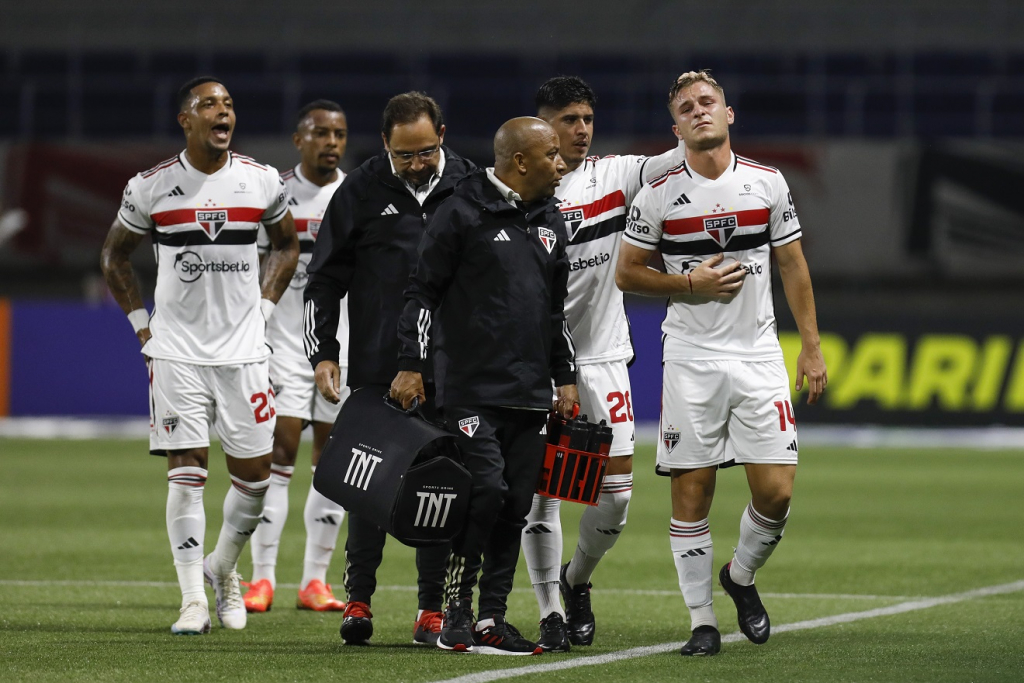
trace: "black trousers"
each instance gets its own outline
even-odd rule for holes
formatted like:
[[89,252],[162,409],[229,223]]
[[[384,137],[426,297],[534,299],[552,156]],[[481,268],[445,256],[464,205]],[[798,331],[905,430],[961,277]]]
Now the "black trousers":
[[521,546],[521,533],[526,524],[543,459],[546,438],[541,433],[548,414],[543,411],[488,407],[470,407],[445,405],[443,414],[450,427],[457,430],[458,443],[464,462],[473,479],[469,511],[464,529],[454,541],[448,568],[446,598],[448,602],[471,600],[478,574],[480,590],[478,620],[505,614]]
[[[387,533],[372,521],[354,513],[348,513],[348,532],[345,547],[346,568],[344,581],[348,600],[370,604],[377,584],[376,572],[382,560]],[[449,544],[420,548],[416,552],[416,565],[418,577],[418,608],[423,610],[438,611],[442,610],[446,565],[451,549]],[[423,411],[428,419],[436,419],[433,385],[426,385],[428,402]],[[379,392],[382,397],[390,388],[383,386],[367,386],[365,390]]]

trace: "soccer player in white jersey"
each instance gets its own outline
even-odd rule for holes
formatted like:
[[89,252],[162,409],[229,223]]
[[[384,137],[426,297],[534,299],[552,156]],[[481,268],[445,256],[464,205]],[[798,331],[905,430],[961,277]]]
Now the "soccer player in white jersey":
[[[593,134],[595,94],[579,77],[561,76],[547,80],[536,93],[537,116],[548,122],[559,135],[560,153],[568,169],[556,191],[570,238],[567,249],[570,267],[565,313],[576,344],[581,411],[593,422],[604,420],[614,431],[611,455],[598,507],[587,507],[580,522],[578,544],[570,561],[562,565],[562,534],[558,500],[536,495],[522,537],[524,553],[539,605],[541,621],[540,645],[547,651],[567,651],[571,644],[590,645],[594,639],[595,621],[590,602],[590,579],[599,561],[614,544],[625,526],[632,487],[632,460],[634,444],[634,422],[627,365],[633,354],[622,294],[614,284],[614,269],[628,206],[646,179],[654,178],[682,159],[682,145],[659,156],[588,156]],[[565,601],[564,613],[558,599],[560,590]]]
[[[276,170],[228,150],[235,124],[234,103],[227,89],[216,78],[204,77],[191,80],[178,91],[178,120],[186,136],[186,150],[129,180],[120,209],[103,246],[101,262],[108,286],[134,327],[149,368],[151,429],[150,452],[168,457],[167,529],[182,596],[180,616],[170,629],[176,634],[207,634],[211,625],[203,580],[215,587],[217,616],[224,628],[243,629],[247,618],[235,565],[247,541],[259,524],[270,474],[275,402],[269,376],[264,328],[295,271],[299,250],[286,190]],[[220,438],[232,484],[223,503],[223,523],[215,549],[204,558],[205,519],[203,493],[207,475],[211,418]],[[129,257],[148,234],[153,239],[158,267],[154,310],[147,314]],[[256,243],[257,229],[263,223],[271,244],[261,288]]]
[[[302,159],[295,168],[281,174],[288,191],[301,252],[296,272],[267,326],[267,340],[273,351],[269,368],[276,401],[277,415],[270,481],[261,522],[252,538],[253,578],[244,597],[247,612],[265,612],[271,609],[276,585],[276,567],[279,544],[288,513],[288,486],[295,467],[301,432],[308,423],[313,427],[312,466],[314,470],[348,390],[345,384],[348,339],[347,306],[342,305],[337,337],[341,347],[339,362],[342,374],[342,400],[336,405],[325,400],[316,389],[313,371],[304,354],[302,335],[303,294],[307,278],[306,272],[320,224],[329,202],[346,175],[337,168],[347,145],[347,120],[340,106],[330,100],[317,100],[301,107],[292,139]],[[306,536],[303,570],[296,607],[316,611],[344,611],[345,603],[335,598],[326,577],[344,515],[343,507],[321,495],[310,485],[303,514]],[[258,245],[261,254],[268,252],[271,245],[264,230],[260,231]]]
[[[721,568],[718,580],[736,605],[740,630],[755,644],[768,640],[771,622],[754,586],[755,572],[764,565],[781,540],[788,516],[797,461],[798,443],[787,373],[777,335],[771,284],[773,255],[802,340],[795,387],[800,392],[807,377],[810,404],[816,402],[826,387],[827,375],[820,348],[811,281],[800,243],[802,233],[787,184],[778,170],[732,153],[728,130],[735,117],[720,85],[705,72],[690,72],[680,77],[670,90],[669,105],[676,133],[687,148],[684,162],[643,188],[633,202],[617,265],[616,280],[622,290],[670,297],[664,324],[662,411],[657,459],[659,471],[670,473],[672,509],[670,544],[684,600],[690,612],[692,636],[680,651],[685,656],[717,654],[721,641],[712,604],[712,541],[708,523],[718,467],[732,461],[744,467],[752,498],[741,515],[739,539],[732,560]],[[663,257],[666,273],[649,269],[646,264],[656,250]]]

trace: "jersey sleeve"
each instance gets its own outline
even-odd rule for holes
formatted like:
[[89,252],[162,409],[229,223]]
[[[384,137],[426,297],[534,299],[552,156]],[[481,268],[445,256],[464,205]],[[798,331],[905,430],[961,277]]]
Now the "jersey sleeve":
[[793,201],[788,185],[780,172],[772,186],[772,193],[770,209],[770,242],[773,247],[781,246],[801,238],[802,232]]
[[288,210],[289,193],[283,180],[276,169],[268,166],[267,193],[268,205],[264,212],[262,220],[263,224],[274,224],[280,221]]
[[677,166],[685,160],[685,145],[680,141],[677,146],[664,152],[659,155],[646,158],[646,160],[641,170],[640,179],[642,183],[649,183],[671,169]]
[[155,225],[150,213],[151,209],[147,189],[141,175],[136,175],[129,181],[124,190],[120,208],[117,215],[118,220],[129,230],[140,234],[145,234],[151,231]]
[[661,210],[657,202],[657,196],[653,188],[649,185],[644,185],[636,196],[630,208],[624,233],[622,239],[627,243],[646,250],[652,251],[657,249],[661,240],[663,223]]

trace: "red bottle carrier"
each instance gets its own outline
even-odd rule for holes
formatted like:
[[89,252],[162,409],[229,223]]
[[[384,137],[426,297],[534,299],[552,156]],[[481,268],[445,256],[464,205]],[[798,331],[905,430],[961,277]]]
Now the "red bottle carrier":
[[600,424],[589,424],[585,415],[569,420],[552,413],[548,423],[548,441],[543,465],[539,477],[537,493],[543,496],[595,506],[598,505],[612,441],[612,431],[602,419]]

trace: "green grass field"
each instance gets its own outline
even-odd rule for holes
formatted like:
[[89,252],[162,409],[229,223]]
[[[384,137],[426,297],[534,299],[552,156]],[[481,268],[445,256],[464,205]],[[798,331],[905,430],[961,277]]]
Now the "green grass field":
[[[483,672],[572,663],[633,648],[679,642],[688,636],[688,621],[668,548],[667,525],[670,514],[667,480],[653,476],[653,448],[639,449],[628,529],[595,574],[594,606],[598,621],[597,644],[562,655],[521,658],[456,655],[410,644],[415,602],[412,551],[391,540],[379,577],[381,587],[374,599],[374,647],[344,647],[337,633],[341,615],[300,612],[293,608],[304,543],[301,512],[309,479],[308,468],[298,467],[292,484],[291,513],[281,550],[275,608],[268,614],[250,616],[248,629],[231,633],[216,626],[209,637],[172,637],[168,631],[180,603],[164,525],[165,461],[146,455],[142,442],[0,440],[0,681],[432,681]],[[844,624],[807,624],[788,632],[784,626],[1024,580],[1024,454],[1018,452],[804,449],[787,537],[757,581],[777,630],[766,645],[727,641],[719,657],[683,660],[673,648],[604,664],[534,672],[519,680],[760,681],[973,681],[1024,681],[1024,583],[1005,591],[897,614],[876,614]],[[722,471],[711,522],[716,545],[716,569],[730,557],[746,495],[742,471]],[[228,480],[221,456],[214,455],[207,490],[208,544],[215,541]],[[537,610],[522,563],[508,615],[528,636],[536,636]],[[737,631],[732,603],[719,590],[715,602],[724,635]],[[566,553],[573,547],[580,505],[565,505]],[[340,585],[343,564],[340,549],[330,579]],[[239,570],[249,576],[248,549]]]

